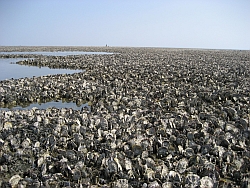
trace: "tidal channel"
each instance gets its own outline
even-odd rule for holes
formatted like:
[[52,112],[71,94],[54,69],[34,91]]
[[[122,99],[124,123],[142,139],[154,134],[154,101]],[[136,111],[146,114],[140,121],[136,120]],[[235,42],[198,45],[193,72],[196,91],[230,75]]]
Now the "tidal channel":
[[[59,69],[53,69],[46,67],[39,67],[22,65],[16,64],[16,62],[27,59],[28,58],[0,58],[0,83],[2,80],[11,79],[16,79],[28,77],[28,78],[48,75],[63,74],[69,74],[78,73],[84,71],[84,70]],[[35,107],[39,109],[45,109],[50,107],[63,108],[71,108],[75,110],[79,110],[83,108],[87,108],[90,109],[90,107],[87,103],[82,105],[78,106],[73,102],[66,102],[61,100],[59,101],[52,101],[44,103],[37,103],[31,104],[28,106],[23,107],[21,106],[17,106],[10,109],[6,108],[0,108],[0,110],[11,110],[30,109]],[[78,55],[101,54],[111,54],[113,53],[99,52],[93,52],[71,51],[57,51],[55,52],[0,52],[0,55],[13,54],[18,54],[16,55],[25,54],[43,55],[50,56],[57,56]]]

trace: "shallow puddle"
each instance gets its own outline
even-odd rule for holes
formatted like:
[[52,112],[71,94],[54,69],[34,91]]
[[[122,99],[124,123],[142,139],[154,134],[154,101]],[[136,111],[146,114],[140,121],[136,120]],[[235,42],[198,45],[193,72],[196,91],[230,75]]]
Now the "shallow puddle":
[[76,103],[72,102],[62,102],[61,100],[59,101],[54,101],[43,103],[35,103],[28,105],[30,106],[21,107],[23,106],[18,106],[8,109],[10,108],[0,108],[0,110],[22,110],[26,109],[29,110],[35,107],[39,109],[45,109],[54,107],[59,108],[71,108],[75,110],[81,110],[82,108],[86,108],[89,112],[90,110],[90,105],[89,107],[88,103],[80,105],[81,106],[76,105]]
[[43,67],[29,66],[16,64],[16,62],[27,59],[28,58],[0,58],[0,80],[11,79],[25,78],[26,77],[31,78],[34,76],[38,77],[39,76],[51,75],[60,74],[71,74],[75,73],[82,72],[82,70],[60,69],[51,69],[47,67]]

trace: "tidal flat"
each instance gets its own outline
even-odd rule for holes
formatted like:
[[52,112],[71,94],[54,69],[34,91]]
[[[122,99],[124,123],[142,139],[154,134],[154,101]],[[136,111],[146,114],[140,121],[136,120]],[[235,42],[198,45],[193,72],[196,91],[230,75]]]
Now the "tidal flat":
[[0,54],[0,58],[30,58],[16,63],[23,65],[61,69],[85,70],[71,74],[47,75],[27,78],[0,80],[0,107],[5,108],[50,101],[65,101],[89,105],[80,109],[50,107],[45,109],[34,108],[30,109],[0,110],[0,187],[119,187],[159,188],[182,187],[250,187],[250,51],[232,50],[184,49],[160,48],[96,47],[12,47],[0,47],[1,52],[83,51],[88,52],[108,52],[113,54],[83,54],[63,56],[52,56],[37,54]]

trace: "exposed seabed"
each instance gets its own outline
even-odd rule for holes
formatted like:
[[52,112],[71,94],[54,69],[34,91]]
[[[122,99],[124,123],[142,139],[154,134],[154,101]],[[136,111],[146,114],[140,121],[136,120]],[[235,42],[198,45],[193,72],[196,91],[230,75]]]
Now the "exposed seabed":
[[55,108],[0,111],[0,187],[37,187],[41,186],[48,187],[152,187],[249,187],[250,155],[250,103],[250,52],[233,50],[213,50],[153,48],[76,47],[0,47],[1,51],[30,51],[69,50],[113,52],[111,55],[83,55],[60,57],[37,57],[29,55],[34,61],[23,61],[19,64],[60,68],[69,68],[86,70],[80,73],[61,75],[55,75],[0,81],[0,105],[18,105],[24,102],[32,102],[40,100],[65,99],[81,103],[88,102],[91,111],[84,108],[80,110],[75,110],[71,108]]

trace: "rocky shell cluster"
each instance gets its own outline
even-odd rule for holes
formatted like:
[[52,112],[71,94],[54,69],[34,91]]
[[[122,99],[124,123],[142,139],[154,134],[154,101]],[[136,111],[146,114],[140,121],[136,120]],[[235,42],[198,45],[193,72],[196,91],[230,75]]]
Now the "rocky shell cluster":
[[[0,81],[0,107],[8,107],[27,104],[35,102],[66,99],[78,103],[88,102],[91,110],[85,109],[79,110],[50,108],[46,109],[16,110],[0,111],[0,187],[74,187],[155,188],[192,187],[212,188],[219,187],[250,187],[250,52],[233,50],[210,50],[147,48],[116,48],[108,47],[104,48],[84,47],[18,47],[14,48],[0,47],[1,51],[56,50],[105,51],[115,53],[107,55],[83,55],[57,56],[25,55],[34,59],[24,60],[17,63],[22,65],[45,66],[53,68],[68,68],[85,70],[81,73],[50,75],[38,77],[4,80]],[[0,55],[0,57],[19,57],[24,55],[16,55]]]

